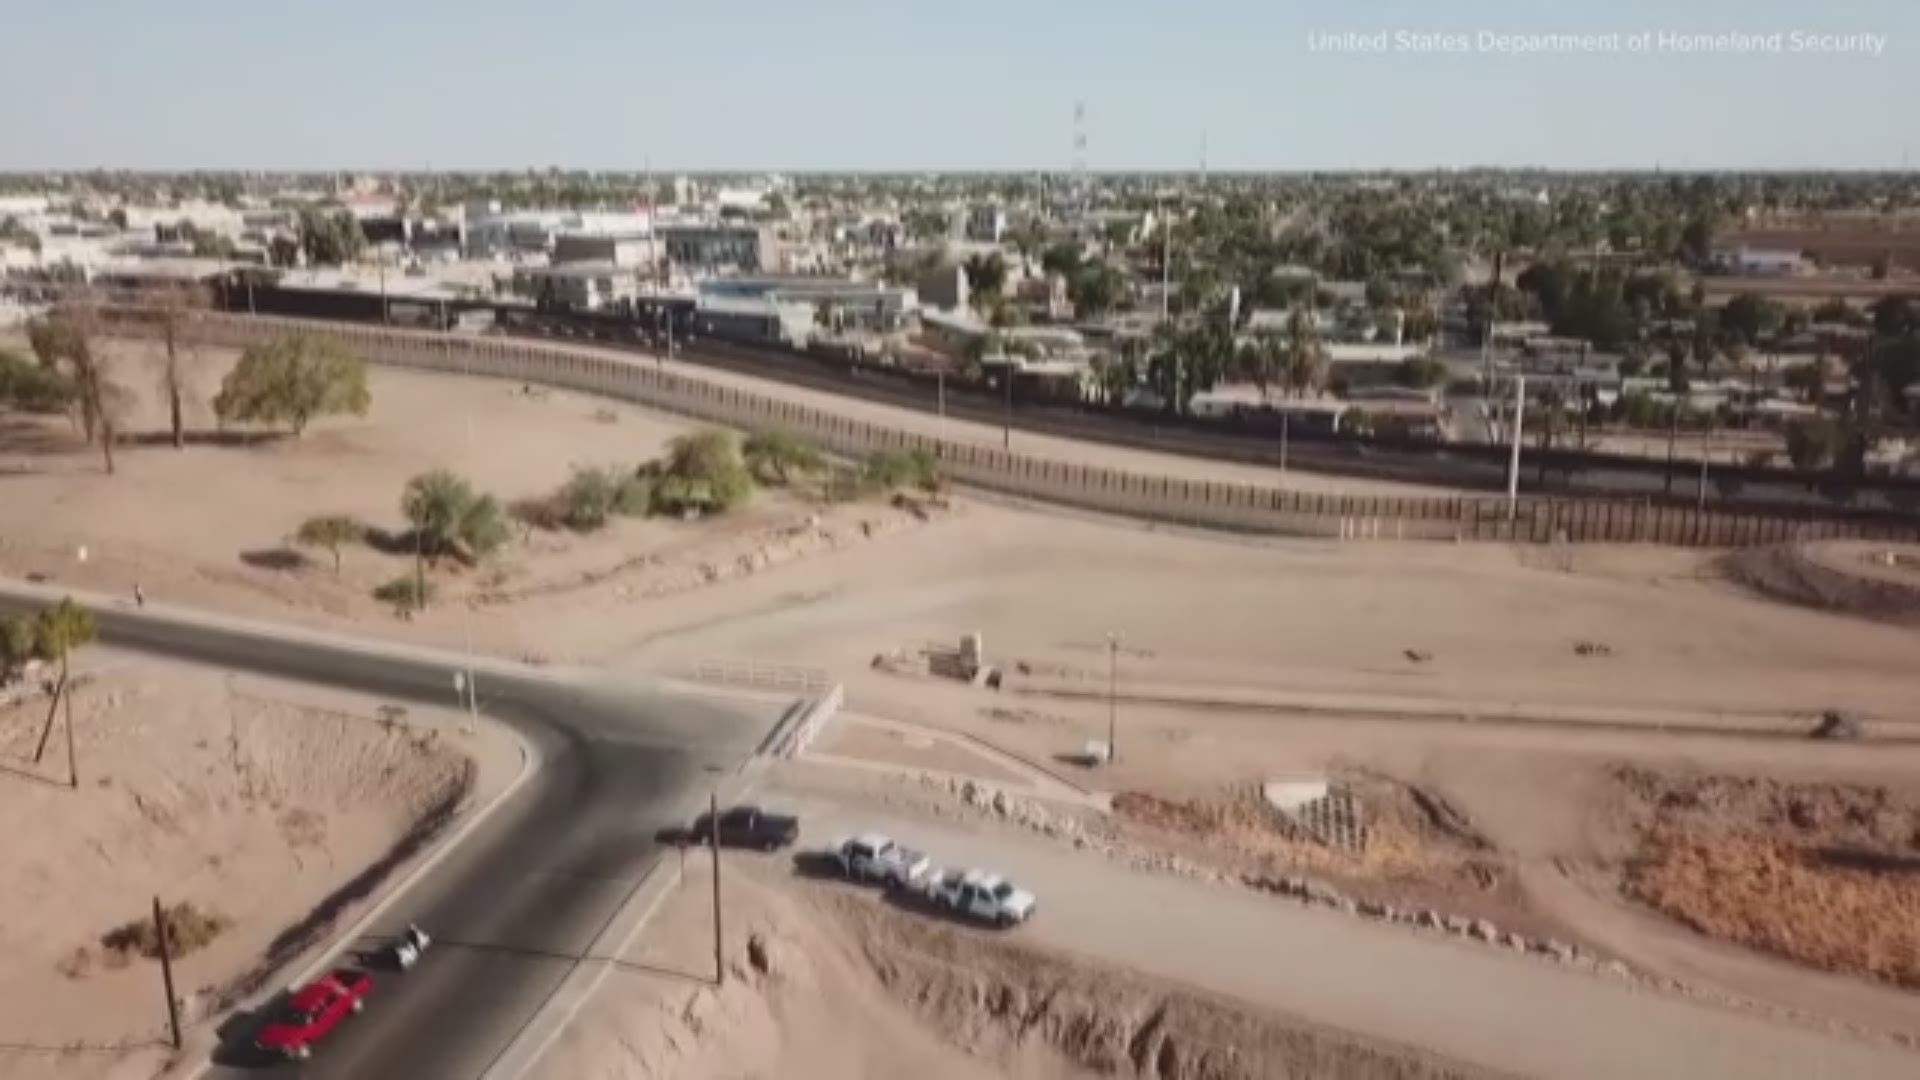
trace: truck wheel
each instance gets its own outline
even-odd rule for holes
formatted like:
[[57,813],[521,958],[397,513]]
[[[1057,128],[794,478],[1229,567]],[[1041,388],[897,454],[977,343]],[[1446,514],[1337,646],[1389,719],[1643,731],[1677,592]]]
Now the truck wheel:
[[289,1049],[290,1056],[298,1060],[308,1060],[311,1056],[311,1051],[310,1047],[304,1044],[298,1044]]
[[1013,918],[1008,914],[1003,912],[996,915],[995,920],[995,925],[1001,929],[1008,929],[1013,923]]
[[364,1011],[364,998],[354,998],[350,1004],[350,1011],[354,1014],[358,1014]]

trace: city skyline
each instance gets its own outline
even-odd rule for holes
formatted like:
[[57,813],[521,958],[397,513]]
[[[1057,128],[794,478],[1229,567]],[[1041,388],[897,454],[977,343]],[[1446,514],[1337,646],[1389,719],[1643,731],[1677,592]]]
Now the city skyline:
[[[1388,0],[1351,13],[1222,0],[1173,7],[1134,0],[1040,7],[989,0],[950,10],[844,0],[796,8],[757,0],[697,11],[608,0],[555,0],[532,19],[496,0],[394,9],[348,0],[311,19],[214,0],[160,7],[110,0],[14,19],[19,47],[0,77],[0,169],[480,170],[558,167],[604,170],[855,172],[1066,172],[1074,167],[1074,104],[1085,102],[1088,172],[1209,170],[1220,172],[1466,169],[1478,167],[1633,170],[1869,170],[1907,167],[1913,140],[1873,106],[1911,99],[1920,82],[1910,51],[1920,36],[1920,11],[1881,0],[1821,5],[1700,0],[1678,13],[1643,0],[1546,16],[1512,0],[1455,3],[1438,15],[1427,5]],[[1633,52],[1636,33],[1683,50]]]

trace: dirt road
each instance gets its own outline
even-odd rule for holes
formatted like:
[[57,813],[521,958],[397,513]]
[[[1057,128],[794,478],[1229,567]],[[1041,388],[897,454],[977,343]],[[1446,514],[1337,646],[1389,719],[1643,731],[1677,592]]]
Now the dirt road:
[[1158,976],[1181,980],[1332,1026],[1421,1045],[1437,1052],[1528,1075],[1575,1078],[1726,1078],[1891,1077],[1920,1071],[1920,1055],[1649,993],[1620,982],[1461,942],[1429,938],[1239,891],[1171,877],[1143,875],[1039,841],[907,818],[890,820],[815,798],[786,800],[803,814],[810,844],[863,828],[880,828],[949,862],[998,868],[1040,896],[1039,915],[1018,933],[1042,944],[1100,957]]

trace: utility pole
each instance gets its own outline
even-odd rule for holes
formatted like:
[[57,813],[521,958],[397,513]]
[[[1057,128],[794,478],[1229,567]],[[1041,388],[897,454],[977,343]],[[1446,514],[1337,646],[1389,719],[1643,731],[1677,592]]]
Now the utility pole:
[[1013,416],[1013,386],[1014,376],[1012,355],[1004,357],[1003,376],[1005,387],[1005,409],[1003,425],[1003,448],[1010,450],[1011,421]]
[[171,1034],[172,1045],[177,1050],[182,1047],[183,1042],[177,998],[175,994],[171,963],[171,942],[160,899],[156,894],[152,902],[154,920]]
[[724,955],[721,898],[720,848],[719,817],[717,803],[717,793],[710,792],[709,835],[708,839],[711,853],[713,904],[715,976],[716,987],[724,984]]
[[1525,393],[1525,375],[1515,375],[1515,384],[1510,457],[1508,471],[1508,518],[1511,523],[1517,520],[1517,501]]
[[1702,438],[1700,468],[1698,477],[1697,496],[1697,507],[1703,511],[1706,506],[1710,451],[1710,432]]
[[73,691],[70,687],[66,696],[65,717],[66,745],[70,776],[70,787],[77,790],[78,786],[73,719],[71,705]]
[[1281,430],[1279,471],[1284,481],[1287,469],[1289,442],[1290,411],[1283,409],[1281,413]]
[[1116,633],[1110,632],[1106,635],[1110,660],[1109,669],[1109,724],[1107,748],[1107,764],[1111,764],[1117,760],[1116,736],[1117,732],[1117,658],[1120,639]]
[[945,414],[944,369],[936,371],[937,395],[937,415],[944,422]]

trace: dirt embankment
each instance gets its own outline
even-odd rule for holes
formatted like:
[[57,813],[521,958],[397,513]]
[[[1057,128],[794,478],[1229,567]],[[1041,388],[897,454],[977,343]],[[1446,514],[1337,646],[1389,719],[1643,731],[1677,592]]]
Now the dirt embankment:
[[1642,847],[1623,878],[1626,894],[1708,936],[1776,954],[1823,970],[1866,977],[1909,988],[1920,988],[1920,797],[1884,787],[1707,776],[1677,776],[1630,768],[1618,771],[1618,780],[1640,806]]
[[1735,582],[1775,600],[1907,626],[1920,626],[1920,554],[1907,545],[1844,544],[1789,544],[1743,549],[1729,553],[1720,560],[1720,570]]
[[1170,986],[1113,967],[1047,953],[972,931],[901,914],[865,898],[842,896],[830,905],[848,926],[881,984],[948,1040],[991,1058],[1012,1058],[1038,1044],[1094,1075],[1180,1080],[1225,1080],[1299,1076],[1338,1080],[1484,1077],[1494,1074],[1406,1048],[1263,1013],[1229,1001]]
[[[469,747],[399,714],[367,715],[370,703],[322,694],[281,698],[276,685],[241,685],[196,669],[142,660],[101,669],[74,694],[73,714],[79,787],[68,787],[65,752],[31,762],[47,706],[38,696],[0,713],[0,877],[9,884],[0,948],[0,1075],[104,1074],[118,1055],[153,1043],[165,1020],[152,1007],[158,972],[139,934],[156,893],[178,919],[190,913],[202,943],[175,963],[175,980],[189,1024],[200,1024],[293,957],[447,819],[475,781]],[[64,1051],[83,1050],[61,1073]]]
[[1452,913],[1489,918],[1535,934],[1553,929],[1531,918],[1521,894],[1501,856],[1458,810],[1436,795],[1370,772],[1349,772],[1337,779],[1353,797],[1365,842],[1354,849],[1328,845],[1286,824],[1251,784],[1179,799],[1149,792],[1121,792],[1113,800],[1114,815],[1123,832],[1138,841],[1165,848],[1238,877],[1305,872],[1335,885],[1355,899],[1410,908],[1431,907]]

